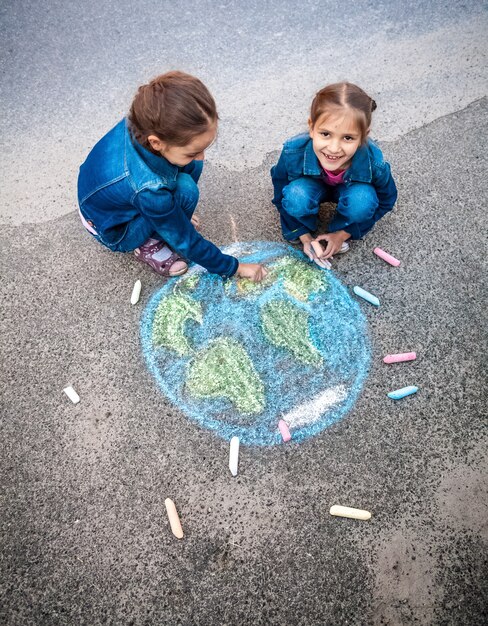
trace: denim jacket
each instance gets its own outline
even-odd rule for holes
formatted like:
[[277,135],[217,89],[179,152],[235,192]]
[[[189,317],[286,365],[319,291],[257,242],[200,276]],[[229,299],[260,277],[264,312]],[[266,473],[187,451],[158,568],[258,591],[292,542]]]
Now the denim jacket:
[[[360,146],[354,155],[350,166],[344,174],[344,185],[349,186],[356,182],[372,184],[377,194],[379,205],[374,216],[375,223],[385,214],[393,208],[397,198],[397,190],[390,169],[390,165],[383,158],[383,154],[379,148],[373,141],[368,139],[366,145]],[[283,196],[283,188],[293,180],[306,176],[321,178],[322,168],[313,148],[313,143],[308,133],[304,133],[291,138],[284,143],[283,149],[277,164],[271,168],[271,174],[274,190],[273,204],[280,210]]]
[[96,231],[109,246],[114,246],[122,240],[127,229],[127,224],[138,215],[142,214],[170,247],[187,259],[204,267],[210,272],[226,277],[232,276],[237,271],[238,261],[235,257],[223,254],[217,246],[202,237],[195,229],[181,207],[172,200],[178,174],[182,172],[190,174],[197,183],[198,177],[194,161],[184,167],[175,166],[164,158],[150,152],[132,139],[124,118],[96,144],[81,167],[78,182],[78,200],[83,217],[92,222]]

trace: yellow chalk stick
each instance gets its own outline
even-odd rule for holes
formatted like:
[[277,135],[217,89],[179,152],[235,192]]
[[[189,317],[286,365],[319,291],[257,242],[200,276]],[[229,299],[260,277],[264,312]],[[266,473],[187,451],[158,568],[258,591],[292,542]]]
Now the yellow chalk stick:
[[353,519],[364,520],[369,520],[371,517],[371,513],[365,510],[363,510],[347,507],[337,505],[333,505],[330,509],[330,514],[336,516],[344,517]]
[[183,532],[181,524],[174,502],[169,498],[165,498],[165,505],[166,509],[172,532],[177,539],[183,539]]

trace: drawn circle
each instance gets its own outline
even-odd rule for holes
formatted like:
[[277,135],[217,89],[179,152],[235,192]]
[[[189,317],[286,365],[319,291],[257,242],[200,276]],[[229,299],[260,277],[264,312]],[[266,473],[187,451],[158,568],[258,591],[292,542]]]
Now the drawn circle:
[[171,279],[150,299],[141,322],[142,347],[148,367],[166,397],[194,422],[227,440],[237,435],[242,444],[264,446],[283,443],[277,422],[281,419],[288,423],[294,442],[300,442],[320,432],[344,417],[355,404],[367,375],[371,355],[365,319],[358,305],[332,271],[324,271],[308,261],[302,253],[288,245],[268,242],[247,242],[227,246],[223,251],[238,257],[242,262],[265,263],[270,275],[263,285],[240,279],[223,280],[195,265],[182,277]]

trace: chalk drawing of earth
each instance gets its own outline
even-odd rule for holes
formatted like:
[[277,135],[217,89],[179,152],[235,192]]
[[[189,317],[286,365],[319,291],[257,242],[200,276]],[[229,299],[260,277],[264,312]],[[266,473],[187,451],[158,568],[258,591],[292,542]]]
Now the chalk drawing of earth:
[[266,264],[270,274],[263,283],[255,284],[245,279],[223,280],[194,265],[185,276],[169,280],[151,299],[143,315],[141,326],[142,345],[147,364],[164,394],[190,419],[225,439],[238,436],[242,444],[266,446],[283,443],[277,424],[281,418],[288,423],[294,441],[299,442],[320,432],[346,415],[356,402],[367,374],[370,360],[370,349],[365,320],[358,305],[332,271],[324,271],[313,264],[299,251],[287,245],[267,242],[247,242],[227,246],[223,252],[237,256],[243,262],[258,262]]

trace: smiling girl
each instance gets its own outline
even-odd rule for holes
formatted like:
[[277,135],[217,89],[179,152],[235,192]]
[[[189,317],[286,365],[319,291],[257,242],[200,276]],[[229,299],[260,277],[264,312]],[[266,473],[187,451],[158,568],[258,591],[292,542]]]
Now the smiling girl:
[[[381,151],[369,137],[372,111],[376,110],[376,103],[359,86],[342,81],[319,90],[312,103],[310,117],[308,121],[309,132],[294,137],[286,141],[278,162],[271,170],[274,192],[273,202],[280,214],[283,235],[286,240],[293,242],[300,240],[308,257],[323,266],[335,254],[345,252],[349,249],[348,239],[361,239],[380,218],[393,208],[397,197],[397,190],[388,163],[384,161]],[[330,232],[314,237],[312,233],[317,229],[319,205],[327,201],[337,203],[336,212],[328,228]],[[321,244],[311,245],[322,240],[327,243],[324,251]]]

